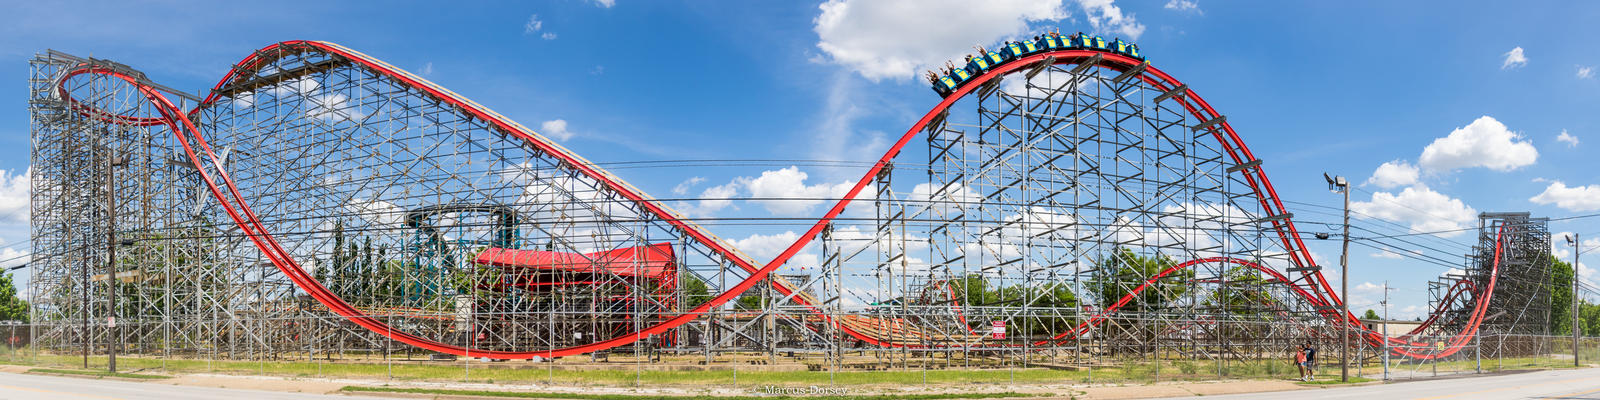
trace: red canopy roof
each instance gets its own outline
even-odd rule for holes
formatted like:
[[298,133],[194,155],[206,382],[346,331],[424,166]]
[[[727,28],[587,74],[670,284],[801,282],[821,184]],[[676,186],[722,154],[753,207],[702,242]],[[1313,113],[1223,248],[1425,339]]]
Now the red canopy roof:
[[634,276],[655,279],[659,279],[673,272],[674,252],[670,243],[659,243],[646,246],[631,247],[600,252],[580,253],[496,248],[489,248],[480,253],[475,259],[475,263],[510,268],[521,268],[588,273],[602,273],[623,276]]

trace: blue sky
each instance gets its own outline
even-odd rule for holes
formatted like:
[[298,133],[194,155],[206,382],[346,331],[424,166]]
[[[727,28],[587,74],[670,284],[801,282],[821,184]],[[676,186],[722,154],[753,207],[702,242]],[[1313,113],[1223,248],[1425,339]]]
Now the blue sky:
[[[1387,234],[1475,225],[1476,211],[1530,211],[1550,218],[1600,213],[1600,161],[1589,157],[1600,142],[1600,82],[1593,69],[1599,65],[1600,3],[1514,6],[1496,2],[1396,2],[1044,1],[948,1],[712,2],[559,0],[540,2],[363,3],[321,2],[195,6],[178,2],[13,2],[0,17],[0,76],[12,77],[11,94],[0,98],[0,260],[27,251],[25,172],[28,166],[27,59],[49,48],[131,64],[168,86],[194,91],[210,88],[229,66],[254,49],[282,40],[313,39],[337,42],[408,69],[532,127],[597,163],[646,160],[870,160],[939,99],[912,73],[970,48],[1052,27],[1135,39],[1154,65],[1183,80],[1224,114],[1251,147],[1305,231],[1328,231],[1338,199],[1323,184],[1322,172],[1342,174],[1358,185],[1352,199],[1363,214],[1356,226]],[[742,197],[826,195],[861,173],[862,166],[830,167],[811,161],[770,161],[724,165],[616,169],[616,173],[659,198],[728,197],[728,202],[681,202],[682,209],[704,215],[817,216],[822,206],[738,200]],[[1373,308],[1380,292],[1362,284],[1392,283],[1397,316],[1415,316],[1426,302],[1426,284],[1447,267],[1352,245],[1352,308]],[[1414,237],[1412,249],[1454,262],[1473,235]],[[758,254],[782,243],[787,226],[766,230],[718,229]],[[1552,232],[1578,232],[1600,244],[1599,217],[1552,222]],[[1333,241],[1311,242],[1323,265],[1337,264],[1338,249]]]

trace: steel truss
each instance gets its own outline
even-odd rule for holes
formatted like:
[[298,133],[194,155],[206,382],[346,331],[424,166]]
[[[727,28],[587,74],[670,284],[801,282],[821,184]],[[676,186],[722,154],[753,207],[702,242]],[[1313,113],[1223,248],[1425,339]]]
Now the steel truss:
[[[1304,251],[1259,169],[1262,162],[1223,138],[1224,117],[1197,112],[1184,87],[1140,75],[1146,68],[1110,68],[1102,56],[1044,60],[1023,72],[991,80],[925,125],[926,165],[880,165],[867,175],[853,219],[836,221],[842,202],[799,245],[765,266],[659,202],[551,141],[453,93],[352,50],[321,42],[285,42],[256,52],[202,98],[183,95],[176,114],[140,94],[143,87],[171,94],[127,66],[52,52],[35,57],[30,82],[33,125],[33,281],[37,344],[65,353],[116,342],[121,350],[149,356],[280,359],[444,352],[472,357],[521,358],[587,354],[659,361],[805,363],[815,368],[964,367],[1071,365],[1157,359],[1216,362],[1279,358],[1295,344],[1313,339],[1332,349],[1336,301]],[[1504,333],[1524,333],[1548,311],[1548,298],[1530,294],[1537,278],[1547,264],[1503,264],[1494,302],[1507,316],[1484,323]],[[1441,317],[1431,334],[1466,330],[1477,293],[1440,290]],[[1495,263],[1496,236],[1489,229],[1464,278],[1479,283]],[[1527,260],[1544,229],[1517,231],[1509,259]],[[1525,216],[1485,216],[1487,225],[1533,226]],[[180,113],[196,124],[198,133],[179,128]],[[788,257],[814,250],[815,262]],[[100,322],[116,314],[119,331]],[[783,263],[805,267],[771,273]]]

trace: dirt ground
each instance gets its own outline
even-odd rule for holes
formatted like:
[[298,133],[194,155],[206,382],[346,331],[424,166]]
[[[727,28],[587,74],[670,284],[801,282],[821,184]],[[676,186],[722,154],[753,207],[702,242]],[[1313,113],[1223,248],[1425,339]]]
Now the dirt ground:
[[1306,389],[1306,387],[1298,385],[1289,380],[1245,380],[1243,381],[1164,383],[1145,385],[1085,387],[1077,389],[1084,394],[1078,396],[1079,399],[1134,399],[1185,396],[1205,396],[1242,393],[1284,391]]
[[[166,379],[139,381],[161,384],[327,394],[337,393],[344,386],[393,386],[444,389],[555,392],[601,394],[619,394],[701,396],[750,395],[749,389],[734,387],[696,389],[674,388],[590,387],[428,382],[399,382],[383,380],[353,379],[300,378],[208,374],[185,374]],[[1254,392],[1297,390],[1307,388],[1286,380],[1242,380],[1213,382],[1176,382],[1139,385],[987,385],[939,388],[913,387],[855,392],[862,395],[922,394],[945,393],[983,393],[1006,392],[1034,393],[1046,396],[1040,398],[1115,399],[1133,399],[1184,396],[1202,396]],[[25,373],[33,367],[6,365],[0,365],[0,372]]]

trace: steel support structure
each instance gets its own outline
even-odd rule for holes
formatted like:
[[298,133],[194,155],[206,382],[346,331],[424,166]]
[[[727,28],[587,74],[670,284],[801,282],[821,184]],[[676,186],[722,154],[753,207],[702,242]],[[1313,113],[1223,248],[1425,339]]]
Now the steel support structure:
[[[423,356],[434,353],[497,359],[547,359],[580,355],[591,361],[804,364],[813,369],[1013,368],[1173,362],[1223,373],[1231,363],[1278,358],[1304,340],[1338,347],[1333,328],[1350,325],[1261,168],[1225,119],[1179,81],[1148,65],[1107,52],[1075,50],[1028,56],[978,77],[925,116],[819,220],[779,254],[753,258],[684,215],[550,140],[448,90],[350,49],[323,42],[286,42],[263,48],[241,62],[212,90],[197,97],[159,86],[128,66],[49,51],[31,62],[34,275],[29,289],[41,327],[35,342],[52,352],[100,353],[108,340],[103,317],[117,315],[122,339],[116,351],[138,357],[270,360]],[[1530,293],[1549,268],[1531,260],[1543,221],[1520,215],[1486,215],[1483,240],[1459,281],[1438,283],[1439,320],[1427,332],[1453,344],[1480,327],[1530,334],[1548,311],[1548,297]],[[1407,357],[1443,357],[1459,350],[1425,349],[1428,340],[1383,338],[1363,329],[1355,346],[1392,345]],[[105,167],[112,148],[126,161],[113,180]],[[111,254],[104,245],[113,236],[136,241]]]

